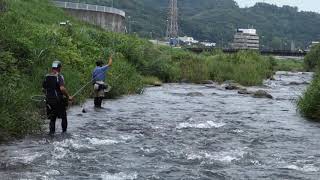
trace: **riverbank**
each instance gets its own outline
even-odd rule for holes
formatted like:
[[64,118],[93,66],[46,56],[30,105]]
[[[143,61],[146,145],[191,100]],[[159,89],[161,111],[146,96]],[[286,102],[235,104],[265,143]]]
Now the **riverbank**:
[[300,98],[298,102],[298,107],[301,113],[305,116],[311,119],[318,121],[320,120],[320,108],[319,110],[320,104],[320,71],[319,67],[320,59],[320,45],[313,47],[311,51],[309,52],[305,58],[305,68],[311,71],[315,71],[314,79],[313,80],[311,84]]
[[[220,82],[228,80],[233,80],[243,85],[261,85],[264,79],[272,77],[275,65],[274,59],[270,57],[264,57],[254,52],[241,52],[231,55],[215,52],[197,55],[180,49],[174,49],[162,46],[156,46],[146,40],[133,35],[128,35],[106,32],[99,28],[78,21],[64,14],[62,10],[55,7],[48,0],[18,0],[14,1],[4,0],[5,5],[0,17],[0,74],[0,80],[2,84],[0,88],[0,141],[13,137],[21,137],[27,134],[41,131],[42,120],[39,115],[39,107],[29,99],[31,95],[41,94],[41,83],[45,74],[49,72],[49,68],[53,60],[58,59],[63,62],[63,71],[70,93],[74,92],[90,80],[92,70],[97,59],[102,59],[106,61],[110,53],[114,54],[114,63],[108,75],[108,82],[113,88],[109,94],[110,98],[139,92],[148,81],[145,77],[155,77],[164,82],[193,82],[198,83],[204,80],[212,80]],[[87,88],[82,94],[76,97],[76,102],[81,102],[91,94],[91,88]],[[64,22],[68,20],[72,23],[65,26],[60,26],[60,22]]]

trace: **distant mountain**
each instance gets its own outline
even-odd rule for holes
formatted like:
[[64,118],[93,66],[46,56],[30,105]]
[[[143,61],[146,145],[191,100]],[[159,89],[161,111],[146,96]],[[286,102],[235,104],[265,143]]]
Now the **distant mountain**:
[[[227,46],[232,40],[236,28],[245,28],[252,27],[257,29],[261,39],[263,47],[267,48],[284,49],[290,49],[292,41],[296,47],[304,48],[312,41],[320,39],[320,14],[312,12],[299,12],[297,8],[288,6],[279,7],[264,3],[258,3],[254,6],[249,8],[240,8],[235,1],[231,0],[178,0],[179,12],[179,17],[180,35],[186,35],[195,37],[196,39],[216,42],[221,46]],[[126,10],[128,23],[131,32],[135,32],[144,37],[151,38],[159,38],[165,36],[166,26],[168,0],[114,0],[114,7]],[[111,6],[113,0],[68,0],[75,2],[83,2]]]

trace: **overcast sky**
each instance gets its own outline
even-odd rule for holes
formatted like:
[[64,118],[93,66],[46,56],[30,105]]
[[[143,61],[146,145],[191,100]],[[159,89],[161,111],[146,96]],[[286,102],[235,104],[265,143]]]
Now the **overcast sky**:
[[299,10],[308,11],[312,11],[320,13],[320,0],[234,0],[237,1],[240,7],[248,7],[252,6],[257,2],[265,2],[271,4],[275,4],[279,6],[286,5],[295,6],[299,8]]

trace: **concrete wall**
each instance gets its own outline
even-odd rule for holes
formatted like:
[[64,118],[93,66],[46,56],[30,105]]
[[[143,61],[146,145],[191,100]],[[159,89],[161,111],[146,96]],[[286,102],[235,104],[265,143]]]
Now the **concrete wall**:
[[82,10],[66,9],[65,10],[66,12],[71,15],[79,19],[95,25],[97,25],[108,31],[121,32],[125,32],[125,18],[121,16],[104,12],[99,12]]
[[95,25],[99,26],[108,31],[121,32],[125,32],[126,29],[125,24],[125,12],[121,10],[114,8],[102,6],[93,5],[78,3],[74,3],[66,2],[54,1],[55,5],[62,8],[69,14],[79,19]]
[[0,12],[4,12],[6,9],[6,3],[2,0],[0,0]]

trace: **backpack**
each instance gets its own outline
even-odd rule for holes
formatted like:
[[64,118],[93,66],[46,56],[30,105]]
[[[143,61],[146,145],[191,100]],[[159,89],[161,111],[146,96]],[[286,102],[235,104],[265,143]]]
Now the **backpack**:
[[59,75],[47,74],[43,82],[43,88],[45,91],[46,98],[47,104],[58,104],[63,101],[63,95],[60,89],[60,79],[62,78],[61,75]]

